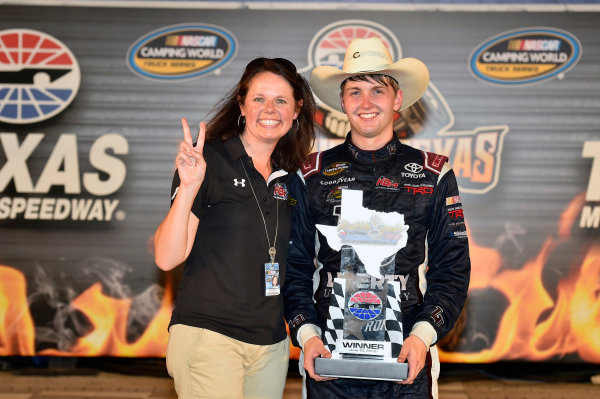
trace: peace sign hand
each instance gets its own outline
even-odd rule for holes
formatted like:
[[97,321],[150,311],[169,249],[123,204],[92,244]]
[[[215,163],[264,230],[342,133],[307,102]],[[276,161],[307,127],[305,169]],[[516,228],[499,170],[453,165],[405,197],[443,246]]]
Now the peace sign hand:
[[200,123],[197,141],[194,146],[188,123],[186,119],[182,118],[182,124],[184,136],[184,140],[180,142],[179,151],[176,157],[175,163],[177,168],[182,187],[188,187],[196,191],[198,190],[204,180],[206,168],[206,163],[203,154],[203,149],[205,141],[205,134],[206,126],[204,122]]

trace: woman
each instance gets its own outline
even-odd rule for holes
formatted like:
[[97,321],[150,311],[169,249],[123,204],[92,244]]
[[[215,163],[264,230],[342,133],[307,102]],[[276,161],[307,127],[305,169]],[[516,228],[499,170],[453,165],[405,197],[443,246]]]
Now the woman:
[[155,233],[155,259],[159,269],[170,270],[185,261],[183,276],[179,286],[169,330],[167,365],[180,398],[282,398],[289,358],[289,343],[283,317],[283,307],[279,287],[266,287],[266,280],[276,275],[279,280],[285,280],[285,264],[290,227],[290,210],[287,195],[288,180],[305,159],[314,141],[314,100],[307,82],[298,74],[294,65],[285,59],[258,58],[248,64],[238,84],[219,105],[208,125],[200,124],[197,142],[193,143],[187,120],[182,120],[184,136],[176,161],[177,172],[174,178],[171,209]]

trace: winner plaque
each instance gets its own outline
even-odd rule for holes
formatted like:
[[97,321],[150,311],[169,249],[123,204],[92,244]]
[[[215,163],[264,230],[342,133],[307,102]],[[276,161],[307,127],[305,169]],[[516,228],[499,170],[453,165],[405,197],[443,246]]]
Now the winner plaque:
[[318,229],[326,238],[331,247],[341,252],[340,272],[334,280],[324,341],[325,346],[332,354],[332,358],[315,358],[315,372],[321,376],[378,380],[402,381],[408,376],[408,364],[396,362],[403,342],[400,302],[400,284],[393,280],[396,252],[406,245],[408,226],[404,224],[404,216],[397,213],[385,213],[373,211],[362,207],[362,191],[342,190],[341,218],[337,226],[316,225]]

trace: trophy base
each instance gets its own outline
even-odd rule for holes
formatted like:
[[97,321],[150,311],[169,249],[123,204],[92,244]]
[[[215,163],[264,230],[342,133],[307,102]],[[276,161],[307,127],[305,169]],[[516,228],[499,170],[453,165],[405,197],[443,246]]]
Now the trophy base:
[[331,377],[361,379],[395,381],[401,381],[406,379],[408,375],[408,363],[386,362],[379,360],[345,359],[315,358],[315,370],[316,374],[326,377]]

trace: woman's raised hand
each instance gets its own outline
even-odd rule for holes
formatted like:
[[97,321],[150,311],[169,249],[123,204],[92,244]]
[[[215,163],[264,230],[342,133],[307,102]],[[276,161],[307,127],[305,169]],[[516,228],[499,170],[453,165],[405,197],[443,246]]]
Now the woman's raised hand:
[[186,119],[182,118],[182,124],[184,136],[184,140],[180,142],[179,151],[175,161],[182,186],[188,186],[197,190],[203,182],[206,169],[206,163],[203,154],[203,149],[205,141],[205,134],[206,126],[204,122],[200,123],[196,144],[194,145],[188,123]]

